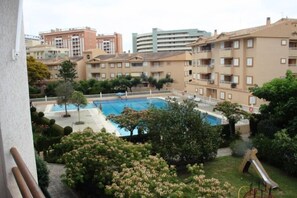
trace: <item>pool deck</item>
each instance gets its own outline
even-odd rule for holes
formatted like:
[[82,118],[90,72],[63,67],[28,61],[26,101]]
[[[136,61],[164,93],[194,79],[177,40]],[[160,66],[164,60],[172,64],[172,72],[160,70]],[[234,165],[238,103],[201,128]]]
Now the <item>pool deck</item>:
[[[80,125],[75,124],[78,120],[78,112],[75,110],[71,110],[67,112],[72,116],[66,118],[62,117],[65,113],[65,111],[57,112],[52,112],[51,109],[54,104],[50,104],[40,103],[42,104],[34,103],[35,107],[36,107],[38,112],[42,111],[48,119],[56,119],[56,123],[63,127],[67,126],[71,126],[75,132],[82,131],[86,128],[89,127],[93,129],[93,131],[98,132],[104,127],[108,133],[113,133],[118,136],[120,135],[116,128],[110,121],[106,120],[106,116],[97,108],[88,109],[80,110],[80,120],[84,122],[84,124],[78,124]],[[222,124],[227,123],[227,120],[218,112],[213,112],[214,105],[204,103],[200,102],[197,102],[199,111],[204,112],[219,118],[222,119]],[[236,125],[246,124],[246,120],[242,120]],[[177,97],[178,101],[182,101],[183,98]],[[165,99],[165,97],[153,97],[156,98],[160,98]]]

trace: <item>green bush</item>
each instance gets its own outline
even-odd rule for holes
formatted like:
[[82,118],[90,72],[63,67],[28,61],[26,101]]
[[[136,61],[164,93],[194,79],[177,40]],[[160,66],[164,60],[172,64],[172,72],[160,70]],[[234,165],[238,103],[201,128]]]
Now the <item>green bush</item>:
[[50,119],[49,124],[51,126],[55,124],[55,119]]
[[266,137],[273,138],[275,133],[281,129],[277,127],[272,120],[266,119],[267,120],[262,120],[258,123],[257,128],[257,132],[264,134]]
[[30,109],[31,113],[36,112],[37,108],[36,110],[36,107],[32,106]]
[[64,126],[63,132],[64,130],[64,135],[66,135],[66,136],[73,132],[73,131],[72,127],[68,126],[66,126],[65,128]]
[[230,147],[232,151],[232,155],[237,157],[241,157],[244,156],[247,150],[252,148],[253,147],[252,145],[252,141],[234,140],[236,141],[233,141],[230,145]]
[[40,118],[44,117],[44,113],[43,112],[39,112],[38,115],[39,119]]
[[50,198],[51,197],[47,190],[47,189],[49,185],[49,171],[45,162],[37,155],[35,155],[36,163],[37,172],[38,180],[38,184],[46,198]]
[[257,128],[258,124],[261,120],[261,116],[262,118],[261,114],[257,114],[253,113],[254,114],[251,114],[249,121],[250,131],[252,136],[255,136],[258,132]]
[[29,86],[29,94],[39,94],[41,91],[39,88],[31,86]]

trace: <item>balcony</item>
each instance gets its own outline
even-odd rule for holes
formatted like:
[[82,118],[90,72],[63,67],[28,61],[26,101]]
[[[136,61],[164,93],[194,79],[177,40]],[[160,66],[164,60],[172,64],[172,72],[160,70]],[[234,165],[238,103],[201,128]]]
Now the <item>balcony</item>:
[[233,57],[233,49],[231,48],[224,48],[219,51],[219,56],[222,57]]
[[150,67],[151,69],[150,68],[151,72],[163,72],[163,70],[164,70],[162,66],[152,66]]
[[214,67],[214,65],[200,65],[202,66],[198,66],[196,70],[197,72],[202,73],[211,73]]
[[210,59],[212,56],[212,52],[209,50],[204,50],[206,51],[202,51],[198,53],[197,53],[196,57],[198,58],[196,59]]
[[290,47],[289,50],[289,57],[291,57],[295,56],[296,58],[297,54],[297,47]]

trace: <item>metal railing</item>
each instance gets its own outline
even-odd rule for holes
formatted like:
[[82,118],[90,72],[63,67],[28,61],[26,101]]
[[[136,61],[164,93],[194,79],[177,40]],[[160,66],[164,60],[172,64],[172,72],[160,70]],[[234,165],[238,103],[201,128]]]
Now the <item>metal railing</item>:
[[45,198],[45,197],[34,178],[33,177],[26,165],[17,149],[13,147],[9,150],[12,155],[17,166],[12,168],[12,171],[15,178],[18,186],[23,197],[26,198],[32,197],[35,198]]

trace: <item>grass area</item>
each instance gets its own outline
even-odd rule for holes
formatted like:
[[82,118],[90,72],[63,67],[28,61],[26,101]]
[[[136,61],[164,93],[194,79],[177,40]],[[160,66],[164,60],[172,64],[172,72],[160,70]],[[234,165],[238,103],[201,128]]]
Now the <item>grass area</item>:
[[[254,185],[254,187],[258,186],[260,179],[253,167],[251,166],[248,174],[244,174],[239,172],[239,167],[243,158],[238,158],[230,156],[222,157],[218,158],[211,162],[206,163],[204,166],[205,173],[207,177],[213,177],[218,179],[223,182],[229,182],[234,188],[232,191],[232,197],[237,197],[238,190],[243,186],[249,186],[252,182]],[[288,176],[287,174],[280,170],[264,163],[261,163],[272,180],[279,184],[280,189],[274,189],[272,193],[275,198],[276,197],[292,198],[297,196],[297,178]],[[241,191],[246,191],[250,188],[246,188]]]

